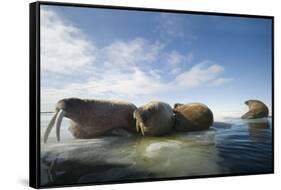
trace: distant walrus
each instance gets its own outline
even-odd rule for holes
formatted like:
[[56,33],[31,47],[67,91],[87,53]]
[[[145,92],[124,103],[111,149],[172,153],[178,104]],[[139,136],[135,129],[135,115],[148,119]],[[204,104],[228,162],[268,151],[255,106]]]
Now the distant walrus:
[[142,135],[145,136],[157,136],[164,135],[170,132],[172,129],[174,125],[174,116],[173,111],[170,105],[166,103],[157,101],[152,101],[140,107],[134,111],[134,117],[136,120],[136,127],[137,131],[141,131]]
[[62,118],[65,116],[71,120],[70,130],[75,138],[91,138],[99,136],[104,134],[108,131],[115,128],[122,128],[130,130],[135,132],[135,123],[133,117],[133,112],[137,107],[133,104],[126,102],[119,101],[101,100],[93,100],[73,98],[66,99],[59,100],[56,106],[56,112],[49,124],[46,130],[44,137],[44,142],[46,142],[51,130],[54,125],[56,125],[56,132],[57,140],[60,141],[60,129]]
[[205,105],[200,103],[197,103],[181,104],[178,103],[174,105],[174,109],[173,110],[175,114],[175,120],[176,118],[175,126],[175,130],[178,131],[191,131],[204,130],[209,128],[213,123],[213,114],[211,110]]
[[249,109],[250,110],[241,117],[243,119],[252,119],[259,118],[268,117],[269,111],[267,107],[262,101],[256,100],[249,100],[244,102],[246,103],[244,104],[248,105]]

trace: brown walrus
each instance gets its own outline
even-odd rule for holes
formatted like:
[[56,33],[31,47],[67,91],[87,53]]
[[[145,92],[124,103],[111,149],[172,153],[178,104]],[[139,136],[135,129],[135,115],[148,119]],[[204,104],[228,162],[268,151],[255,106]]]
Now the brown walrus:
[[209,128],[213,123],[213,114],[211,110],[205,105],[200,103],[197,103],[181,104],[178,103],[174,105],[174,109],[173,110],[175,114],[175,120],[176,118],[175,126],[175,130],[178,131],[191,131],[204,130]]
[[56,112],[49,124],[44,135],[44,142],[47,142],[48,137],[53,126],[56,125],[56,132],[57,140],[60,141],[60,130],[61,122],[64,116],[71,120],[70,130],[75,138],[91,138],[99,136],[104,134],[108,131],[115,128],[122,128],[127,129],[130,131],[135,131],[135,123],[133,117],[133,112],[137,107],[133,104],[126,102],[119,101],[101,100],[93,100],[74,98],[69,98],[58,101],[56,108]]
[[170,132],[172,129],[174,125],[174,116],[173,111],[170,105],[166,103],[157,101],[152,101],[140,107],[134,111],[134,117],[136,120],[136,128],[139,133],[139,131],[141,132],[143,136],[159,136],[164,135]]
[[245,101],[245,104],[248,105],[249,109],[249,111],[242,116],[240,117],[243,119],[252,119],[259,118],[268,117],[269,111],[267,107],[262,101],[258,100],[249,100]]

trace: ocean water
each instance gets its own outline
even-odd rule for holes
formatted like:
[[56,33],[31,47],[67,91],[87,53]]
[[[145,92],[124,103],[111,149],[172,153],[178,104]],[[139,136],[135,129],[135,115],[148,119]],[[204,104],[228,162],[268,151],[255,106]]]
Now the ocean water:
[[[226,117],[215,122],[209,130],[196,132],[189,132],[172,134],[164,137],[144,137],[119,130],[114,131],[113,135],[93,139],[81,140],[74,139],[68,130],[69,120],[64,118],[62,124],[61,141],[56,143],[55,136],[55,130],[52,131],[47,143],[41,142],[41,185],[56,185],[82,183],[94,183],[135,180],[144,179],[178,177],[189,177],[211,175],[245,174],[258,173],[267,173],[273,171],[272,154],[272,122],[271,118],[248,120],[244,120],[237,118]],[[41,136],[42,138],[46,128],[52,116],[52,113],[41,113]]]

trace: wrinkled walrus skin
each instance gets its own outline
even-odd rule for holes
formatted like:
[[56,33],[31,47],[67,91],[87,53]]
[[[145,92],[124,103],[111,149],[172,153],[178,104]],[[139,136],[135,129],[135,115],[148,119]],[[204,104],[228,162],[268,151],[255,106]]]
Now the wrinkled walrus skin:
[[267,107],[262,101],[258,100],[248,100],[244,102],[246,103],[244,104],[248,105],[249,109],[250,110],[241,117],[243,119],[252,119],[268,117],[269,111]]
[[134,117],[136,120],[136,126],[138,133],[139,131],[141,132],[143,136],[161,136],[170,133],[174,125],[174,115],[172,109],[170,105],[166,103],[157,101],[152,101],[140,107],[134,111]]
[[57,140],[60,141],[60,127],[63,116],[68,117],[71,121],[70,130],[74,137],[83,139],[88,138],[93,138],[104,134],[108,131],[115,128],[123,128],[129,131],[136,131],[135,126],[135,121],[133,117],[133,111],[138,108],[133,104],[126,102],[119,101],[101,100],[93,100],[74,98],[69,98],[58,101],[56,108],[56,112],[46,130],[44,138],[44,142],[46,142],[52,127],[56,125],[57,136]]
[[205,105],[200,103],[194,103],[184,104],[176,103],[173,110],[175,114],[175,121],[176,119],[175,126],[175,130],[178,131],[195,131],[208,129],[213,123],[214,120],[212,111]]

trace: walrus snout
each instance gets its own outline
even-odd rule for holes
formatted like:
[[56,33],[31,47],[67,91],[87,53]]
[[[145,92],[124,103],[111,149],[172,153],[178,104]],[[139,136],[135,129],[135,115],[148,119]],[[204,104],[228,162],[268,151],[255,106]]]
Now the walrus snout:
[[61,109],[66,110],[66,103],[67,105],[66,101],[68,101],[66,99],[62,99],[58,101],[56,105],[56,109],[55,107],[56,111],[59,111]]
[[87,100],[85,100],[77,98],[65,98],[60,100],[59,100],[56,105],[56,112],[58,112],[61,110],[65,111],[64,112],[64,116],[68,118],[72,119],[76,118],[77,120],[77,115],[81,115],[83,111],[84,110],[88,110]]
[[57,102],[55,110],[55,114],[52,118],[48,126],[44,135],[44,143],[46,143],[49,135],[51,131],[51,130],[55,125],[56,131],[56,135],[57,141],[60,141],[60,130],[63,117],[71,117],[73,110],[75,110],[74,107],[81,104],[82,100],[77,98],[64,98],[66,99],[62,99]]
[[139,123],[140,123],[145,127],[149,127],[149,121],[152,116],[153,118],[153,109],[149,109],[145,110],[141,108],[140,108],[136,110],[135,111],[135,119],[137,119]]
[[144,111],[140,113],[140,120],[143,121],[141,122],[145,124],[145,122],[146,124],[149,119],[149,113],[146,111]]
[[138,132],[142,131],[141,132],[144,136],[144,125],[143,121],[144,123],[143,119],[144,115],[141,109],[142,108],[137,108],[133,113],[133,117],[134,117],[136,124],[135,122],[136,131]]
[[64,98],[66,99],[62,99],[57,102],[56,107],[56,111],[58,111],[62,109],[63,110],[66,112],[70,112],[83,105],[84,101],[78,98]]

